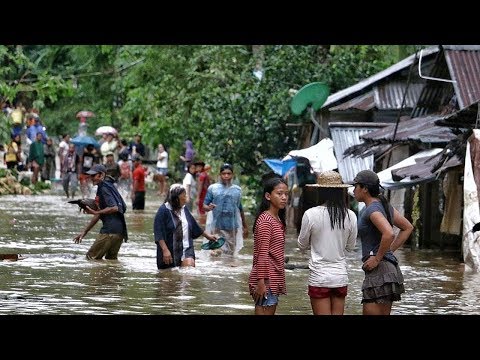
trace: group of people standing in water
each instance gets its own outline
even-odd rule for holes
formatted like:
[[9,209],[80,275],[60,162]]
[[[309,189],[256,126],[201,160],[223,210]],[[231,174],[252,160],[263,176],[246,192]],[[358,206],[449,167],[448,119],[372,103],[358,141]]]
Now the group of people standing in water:
[[[403,245],[413,231],[413,226],[408,220],[389,204],[387,200],[380,192],[381,185],[376,172],[364,170],[358,173],[351,184],[343,183],[341,175],[335,171],[327,171],[318,175],[316,184],[310,185],[318,187],[319,205],[305,211],[298,239],[298,247],[302,250],[310,249],[308,289],[312,310],[315,315],[343,315],[348,286],[348,278],[345,252],[354,249],[358,234],[361,240],[363,269],[365,273],[362,289],[363,315],[389,315],[394,301],[399,301],[405,291],[403,275],[394,252]],[[288,198],[288,186],[282,178],[272,178],[265,182],[262,200],[253,225],[254,237],[253,265],[249,280],[250,293],[255,304],[255,315],[273,315],[276,311],[279,296],[286,294],[285,272],[284,268],[286,221],[285,209]],[[365,203],[366,207],[359,215],[358,220],[355,213],[349,209],[346,200],[346,188],[354,185],[353,195],[357,201]],[[394,232],[394,227],[398,228],[398,232]]]
[[[337,171],[324,171],[317,176],[317,183],[306,185],[317,187],[319,202],[303,214],[301,227],[297,242],[300,250],[310,250],[308,289],[312,310],[315,315],[343,315],[348,286],[346,251],[354,250],[358,235],[361,241],[363,269],[365,273],[362,289],[363,315],[390,315],[393,302],[400,300],[405,291],[403,277],[395,252],[409,237],[413,230],[412,224],[392,206],[380,192],[381,185],[376,172],[364,170],[358,173],[351,184],[345,184]],[[240,187],[232,183],[234,167],[230,164],[224,164],[220,169],[220,182],[209,185],[202,209],[211,213],[204,230],[187,208],[187,195],[185,187],[179,183],[170,186],[165,203],[160,206],[155,216],[153,232],[157,250],[157,269],[165,269],[180,266],[195,266],[194,239],[203,236],[211,242],[217,242],[220,236],[226,241],[221,248],[226,255],[236,255],[243,245],[243,238],[249,235],[241,200],[242,192]],[[288,185],[282,177],[274,177],[265,181],[261,199],[252,228],[254,241],[253,262],[248,284],[257,315],[275,315],[280,296],[287,293],[285,273],[286,208],[288,200]],[[104,184],[105,169],[103,165],[97,165],[89,172],[98,188],[99,210],[94,210],[88,207],[86,212],[95,215],[83,232],[74,238],[79,243],[100,218],[104,224],[87,255],[88,259],[116,259],[122,242],[128,238],[124,219],[125,205],[118,197],[113,187]],[[366,205],[358,217],[348,206],[346,190],[349,186],[354,186],[353,193],[356,200]]]

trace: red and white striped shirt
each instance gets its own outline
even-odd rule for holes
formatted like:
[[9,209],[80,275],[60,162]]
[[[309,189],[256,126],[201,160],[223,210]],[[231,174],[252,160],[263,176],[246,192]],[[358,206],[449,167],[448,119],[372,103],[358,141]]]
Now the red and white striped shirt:
[[259,279],[266,279],[265,282],[268,289],[269,287],[274,295],[286,294],[285,273],[284,265],[285,253],[285,234],[286,230],[281,221],[272,216],[267,210],[258,217],[254,235],[254,242],[253,263],[252,270],[249,277],[249,286],[250,292],[252,295]]

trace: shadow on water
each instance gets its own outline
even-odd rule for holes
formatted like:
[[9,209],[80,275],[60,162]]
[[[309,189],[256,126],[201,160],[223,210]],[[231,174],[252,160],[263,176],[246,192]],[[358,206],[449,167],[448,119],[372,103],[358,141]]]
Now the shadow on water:
[[[78,212],[78,208],[67,203],[65,198],[57,195],[27,196],[0,196],[0,253],[20,253],[25,259],[17,261],[0,261],[0,314],[207,314],[229,314],[248,315],[253,313],[253,303],[248,293],[248,276],[251,268],[253,243],[251,238],[245,240],[245,247],[237,258],[221,256],[212,258],[209,251],[200,250],[201,240],[196,240],[197,267],[158,271],[156,267],[156,249],[153,240],[153,220],[161,201],[153,192],[147,194],[146,210],[140,211],[127,210],[126,217],[130,240],[122,245],[118,261],[86,261],[85,254],[98,232],[99,225],[93,228],[81,244],[73,244],[73,238],[88,223],[90,216]],[[480,314],[480,275],[463,272],[458,253],[430,251],[412,251],[405,249],[399,252],[401,267],[405,277],[406,293],[400,302],[394,305],[392,314]],[[288,296],[281,296],[277,314],[310,315],[311,311],[307,290],[308,269],[296,268],[286,271]],[[345,314],[361,314],[361,284],[364,276],[360,266],[360,249],[348,256],[350,282]],[[290,264],[306,265],[309,257],[296,249],[296,234],[292,228],[287,239],[286,252]]]

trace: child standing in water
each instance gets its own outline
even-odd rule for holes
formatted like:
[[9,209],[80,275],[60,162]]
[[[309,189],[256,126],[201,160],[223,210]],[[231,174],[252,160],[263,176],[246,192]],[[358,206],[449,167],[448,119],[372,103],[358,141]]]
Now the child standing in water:
[[255,315],[274,315],[278,302],[278,296],[286,294],[285,273],[284,265],[285,251],[286,217],[286,212],[285,208],[288,200],[288,188],[286,182],[281,178],[276,177],[270,179],[265,182],[263,193],[263,197],[256,216],[253,227],[254,239],[253,265],[249,278],[249,287],[250,293],[255,303]]

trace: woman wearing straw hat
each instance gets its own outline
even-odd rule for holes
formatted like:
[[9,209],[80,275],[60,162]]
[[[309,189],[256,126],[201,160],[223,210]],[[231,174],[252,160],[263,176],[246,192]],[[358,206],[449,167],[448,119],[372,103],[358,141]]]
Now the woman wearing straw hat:
[[[362,170],[355,177],[353,181],[354,187],[354,197],[359,202],[364,202],[366,206],[362,212],[358,222],[359,233],[362,244],[362,258],[363,264],[362,268],[365,272],[365,277],[362,287],[363,315],[390,315],[393,301],[400,301],[400,295],[404,292],[403,275],[398,265],[398,260],[393,254],[408,238],[413,230],[413,226],[408,220],[389,204],[386,198],[380,192],[380,182],[376,173],[370,170]],[[400,229],[399,233],[395,236],[393,225]]]
[[301,227],[297,242],[300,249],[305,250],[310,248],[308,291],[314,315],[343,315],[348,283],[348,278],[345,251],[354,251],[357,234],[357,218],[354,212],[348,209],[346,202],[346,189],[349,185],[343,183],[341,175],[335,171],[326,171],[317,176],[317,184],[307,184],[306,186],[318,187],[319,205],[309,209],[303,215]]

